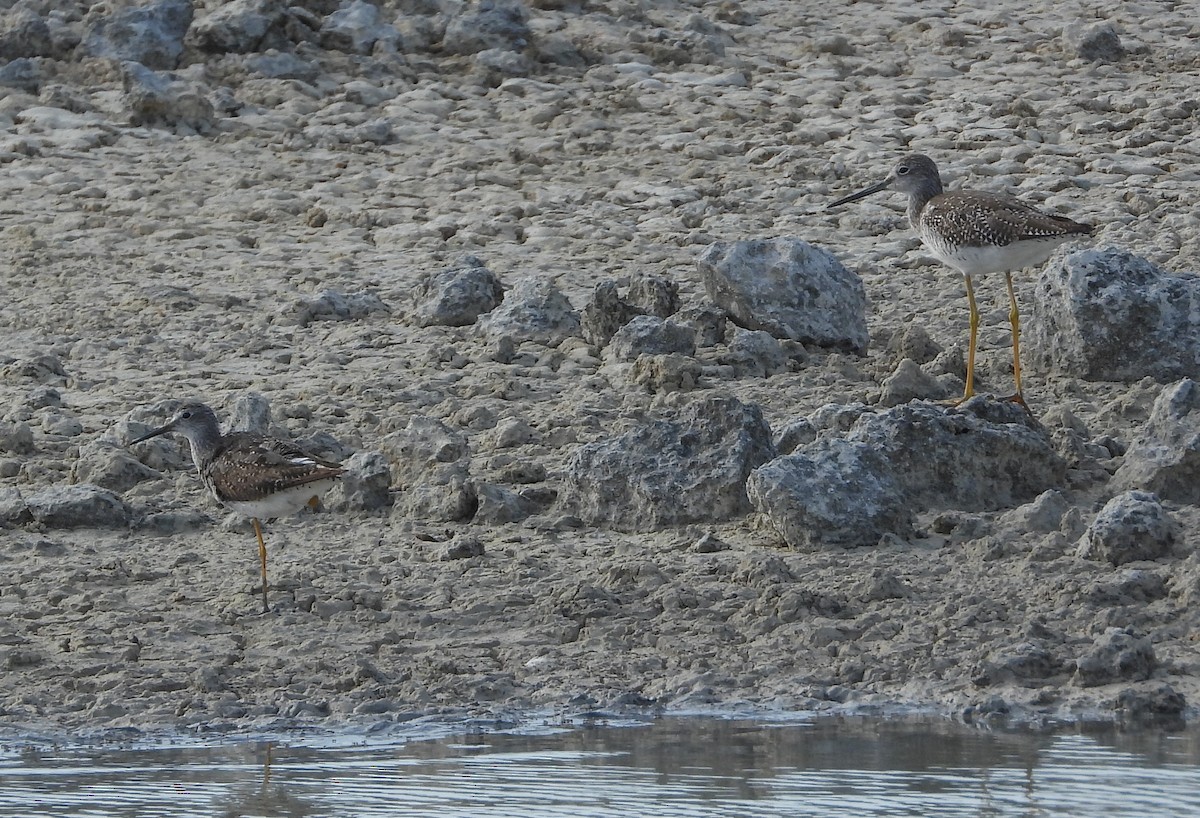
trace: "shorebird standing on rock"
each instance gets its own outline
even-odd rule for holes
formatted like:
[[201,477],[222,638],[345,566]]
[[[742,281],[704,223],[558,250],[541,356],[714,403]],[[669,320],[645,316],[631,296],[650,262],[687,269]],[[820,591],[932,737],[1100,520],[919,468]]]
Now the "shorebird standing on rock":
[[258,542],[261,572],[263,612],[268,612],[267,555],[260,522],[296,512],[308,505],[315,507],[320,497],[346,470],[339,465],[307,454],[291,443],[248,432],[233,432],[222,436],[215,414],[206,404],[189,401],[183,405],[165,425],[135,439],[130,445],[170,432],[182,434],[189,442],[193,460],[200,478],[218,502],[236,512],[251,519]]
[[974,368],[979,318],[971,277],[999,271],[1005,274],[1010,307],[1015,393],[1007,398],[1027,408],[1022,389],[1019,343],[1019,314],[1013,287],[1012,272],[1044,263],[1057,247],[1076,236],[1091,235],[1094,226],[1043,212],[1010,195],[967,190],[945,192],[935,163],[924,155],[911,154],[901,158],[884,181],[828,204],[831,209],[892,187],[908,195],[907,216],[926,247],[942,262],[960,272],[964,277],[969,306],[969,336],[965,392],[958,404],[974,395]]

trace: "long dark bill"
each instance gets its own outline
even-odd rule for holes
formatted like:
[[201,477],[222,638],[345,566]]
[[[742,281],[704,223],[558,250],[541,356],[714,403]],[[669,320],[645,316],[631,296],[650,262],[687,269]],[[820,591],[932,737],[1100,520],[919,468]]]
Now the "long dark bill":
[[835,201],[827,205],[827,209],[831,209],[844,204],[855,201],[881,191],[889,187],[891,183],[890,178],[857,192]]

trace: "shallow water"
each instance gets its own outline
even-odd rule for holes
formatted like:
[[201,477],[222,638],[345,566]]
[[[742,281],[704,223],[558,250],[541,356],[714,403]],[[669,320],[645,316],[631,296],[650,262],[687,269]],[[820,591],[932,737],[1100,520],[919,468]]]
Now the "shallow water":
[[705,717],[665,717],[653,721],[616,723],[609,721],[544,722],[497,730],[459,725],[412,724],[400,734],[290,734],[277,740],[242,740],[216,744],[87,746],[7,745],[0,749],[0,816],[364,816],[573,816],[991,816],[1200,816],[1200,731],[1119,733],[1113,729],[982,730],[942,721],[919,722],[853,718],[778,721]]

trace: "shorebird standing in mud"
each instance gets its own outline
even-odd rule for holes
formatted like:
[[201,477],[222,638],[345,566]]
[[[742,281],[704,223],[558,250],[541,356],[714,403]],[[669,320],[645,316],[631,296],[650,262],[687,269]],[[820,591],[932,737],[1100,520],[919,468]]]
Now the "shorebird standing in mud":
[[965,391],[959,403],[974,395],[974,374],[979,318],[971,277],[994,272],[1004,272],[1010,305],[1015,393],[1007,398],[1027,408],[1022,387],[1019,341],[1019,315],[1011,273],[1044,263],[1058,246],[1073,238],[1092,234],[1093,226],[1043,212],[1010,195],[967,190],[945,192],[935,163],[924,155],[912,154],[903,157],[882,182],[828,204],[831,209],[892,187],[908,195],[907,217],[929,252],[964,276],[969,307],[969,334]]
[[320,497],[346,470],[338,464],[323,460],[306,453],[291,443],[248,432],[233,432],[222,436],[215,414],[206,404],[189,401],[183,405],[165,425],[135,439],[130,445],[170,432],[182,434],[189,442],[193,460],[200,479],[219,503],[251,519],[258,542],[261,573],[263,613],[268,612],[267,554],[260,521],[297,512],[307,505],[316,507]]

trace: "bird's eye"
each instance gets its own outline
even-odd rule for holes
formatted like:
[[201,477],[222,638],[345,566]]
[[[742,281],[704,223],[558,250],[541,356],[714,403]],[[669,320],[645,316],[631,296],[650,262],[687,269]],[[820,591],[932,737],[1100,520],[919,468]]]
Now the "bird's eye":
[[899,165],[896,171],[897,175],[904,175],[908,174],[910,169],[907,165]]
[[186,412],[181,413],[180,417],[184,419],[189,419],[192,415],[191,411],[184,411]]

